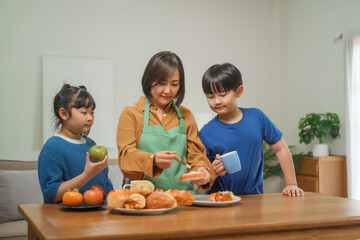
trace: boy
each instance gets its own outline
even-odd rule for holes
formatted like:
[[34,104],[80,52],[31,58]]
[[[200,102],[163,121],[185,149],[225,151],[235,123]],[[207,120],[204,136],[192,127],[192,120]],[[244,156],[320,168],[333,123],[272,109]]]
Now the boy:
[[[286,186],[282,191],[284,195],[293,196],[299,196],[304,195],[303,190],[297,187],[293,163],[292,156],[285,142],[282,138],[282,133],[261,110],[254,108],[238,108],[236,98],[240,98],[243,92],[242,78],[240,72],[236,67],[229,63],[219,65],[215,65],[209,68],[204,74],[202,80],[202,86],[209,105],[212,110],[218,114],[201,129],[199,133],[200,138],[205,146],[207,151],[207,155],[215,171],[219,176],[208,193],[220,191],[232,191],[235,195],[244,194],[264,194],[263,181],[263,158],[262,145],[263,141],[267,142],[272,150],[275,152],[279,161],[285,178]],[[227,174],[220,159],[220,155],[230,152],[235,150],[237,151],[241,161],[242,170],[232,174]]]

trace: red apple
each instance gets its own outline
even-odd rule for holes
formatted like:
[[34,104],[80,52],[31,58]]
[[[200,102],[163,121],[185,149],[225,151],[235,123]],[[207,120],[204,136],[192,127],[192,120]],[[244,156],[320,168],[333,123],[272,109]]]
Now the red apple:
[[104,199],[106,195],[106,194],[104,190],[100,185],[96,184],[95,184],[91,186],[89,190],[99,190],[102,192]]
[[102,204],[104,198],[102,192],[99,190],[89,190],[85,191],[83,196],[85,205],[88,206],[94,206]]

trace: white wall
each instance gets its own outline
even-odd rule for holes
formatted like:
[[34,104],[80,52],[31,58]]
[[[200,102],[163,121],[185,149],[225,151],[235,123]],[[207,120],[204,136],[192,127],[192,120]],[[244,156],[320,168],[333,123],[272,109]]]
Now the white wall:
[[186,98],[183,104],[195,112],[210,112],[201,89],[201,78],[206,69],[215,63],[232,62],[243,72],[246,92],[241,103],[246,106],[257,106],[271,112],[273,106],[262,100],[264,96],[271,96],[268,90],[272,85],[272,58],[275,52],[266,44],[272,44],[272,1],[255,0],[239,1],[234,0],[218,1],[199,0],[171,1],[164,0],[148,1],[102,1],[98,0],[54,1],[43,0],[23,1],[0,0],[0,43],[1,117],[0,159],[29,160],[36,160],[42,145],[41,55],[52,55],[88,57],[101,57],[113,59],[115,63],[115,73],[116,121],[124,106],[135,102],[141,94],[141,76],[150,57],[159,51],[170,50],[178,54],[182,60],[185,68],[186,82]]
[[[309,112],[336,112],[344,122],[344,75],[342,41],[333,42],[340,33],[360,28],[360,1],[354,0],[287,0],[187,0],[179,1],[157,0],[130,1],[120,0],[107,1],[93,0],[62,1],[34,0],[0,0],[0,133],[0,159],[27,160],[36,160],[42,145],[41,55],[50,55],[111,58],[115,63],[115,116],[119,116],[123,107],[136,101],[141,94],[141,76],[150,57],[158,51],[170,50],[178,54],[184,62],[186,81],[186,96],[183,104],[195,112],[210,112],[201,89],[201,76],[208,67],[216,63],[231,62],[239,68],[243,75],[245,92],[239,102],[240,106],[261,108],[281,129],[289,145],[299,145],[297,124],[300,118]],[[330,142],[331,152],[337,154],[345,154],[345,135],[343,126],[341,139]],[[300,146],[306,151],[311,147]]]
[[[300,118],[311,112],[319,113],[334,112],[339,115],[341,123],[340,138],[334,140],[330,138],[325,139],[329,144],[331,154],[345,155],[345,82],[343,41],[337,39],[341,33],[360,28],[360,0],[347,0],[343,1],[333,0],[304,0],[300,1],[294,0],[287,1],[281,0],[281,6],[279,23],[280,27],[280,50],[279,54],[280,66],[281,95],[283,96],[280,124],[288,144],[298,145],[299,141],[297,124]],[[308,146],[301,144],[298,150],[308,151],[312,150],[312,145]]]

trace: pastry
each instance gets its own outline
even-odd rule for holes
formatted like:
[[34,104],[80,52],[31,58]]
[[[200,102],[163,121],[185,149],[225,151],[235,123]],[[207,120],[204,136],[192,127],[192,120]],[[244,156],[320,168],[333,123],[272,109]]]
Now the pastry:
[[177,205],[177,201],[171,195],[164,192],[155,191],[146,197],[146,204],[145,208],[148,209],[152,209],[169,208],[176,207]]
[[140,194],[144,196],[146,196],[153,192],[155,188],[153,183],[151,181],[147,180],[141,180],[137,181],[131,182],[131,186],[130,189],[131,193],[135,193]]
[[146,203],[145,197],[142,195],[134,193],[135,194],[131,194],[127,200],[125,202],[124,207],[128,209],[143,209],[145,207]]
[[107,196],[107,204],[109,207],[116,208],[123,208],[125,203],[125,202],[128,198],[129,197],[128,192],[121,190],[113,190],[109,192]]
[[231,201],[235,200],[235,198],[234,194],[230,191],[222,191],[224,192],[219,191],[216,193],[211,193],[209,197],[210,199],[210,201],[216,202],[220,202]]
[[184,190],[170,189],[165,192],[170,194],[174,197],[177,202],[177,204],[182,205],[192,205],[195,199],[194,200],[194,196],[191,192]]

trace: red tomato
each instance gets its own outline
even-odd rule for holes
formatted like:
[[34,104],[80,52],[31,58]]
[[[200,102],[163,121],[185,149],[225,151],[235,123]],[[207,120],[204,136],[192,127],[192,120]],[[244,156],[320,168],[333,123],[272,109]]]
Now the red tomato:
[[81,205],[83,201],[83,195],[76,189],[72,190],[69,190],[63,194],[62,201],[65,206],[81,206]]
[[84,201],[85,205],[90,206],[100,205],[103,201],[104,197],[103,198],[103,193],[99,190],[91,189],[93,190],[89,190],[85,191],[84,196]]
[[104,189],[99,185],[95,184],[91,186],[90,189],[91,190],[99,190],[103,193],[103,197],[104,199],[106,195]]

